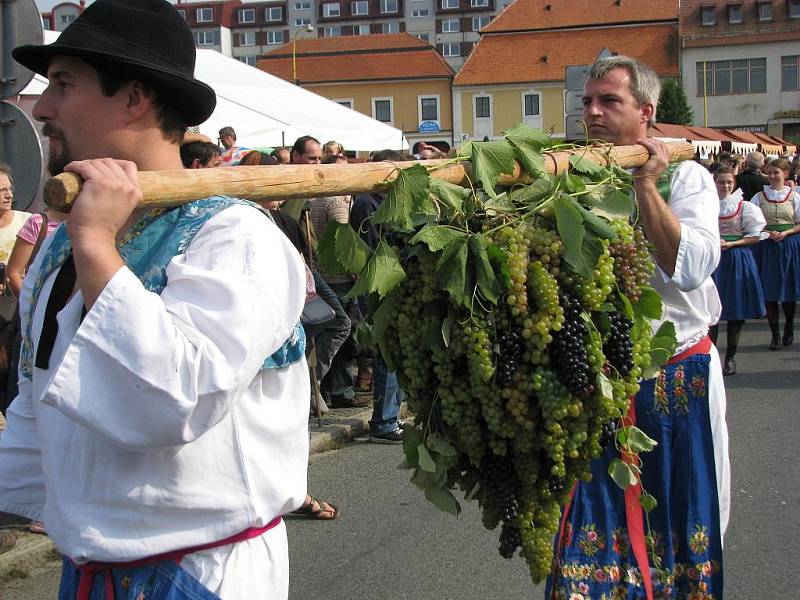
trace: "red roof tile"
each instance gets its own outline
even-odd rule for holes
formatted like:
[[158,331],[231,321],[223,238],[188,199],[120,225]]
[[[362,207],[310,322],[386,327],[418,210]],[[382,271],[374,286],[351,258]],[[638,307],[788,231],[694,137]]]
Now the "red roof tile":
[[616,54],[624,54],[645,62],[661,76],[679,76],[677,24],[671,25],[647,25],[576,30],[488,35],[483,36],[455,78],[454,85],[484,85],[525,82],[563,81],[565,66],[592,63],[604,47]]
[[[398,33],[394,34],[378,34],[351,36],[341,36],[322,38],[297,38],[295,51],[297,55],[316,53],[330,53],[410,49],[423,49],[432,48],[429,44],[408,33]],[[291,56],[293,43],[289,42],[270,52],[268,56]]]
[[678,20],[678,0],[517,0],[508,6],[492,21],[483,29],[481,33],[542,30],[561,28],[670,20]]

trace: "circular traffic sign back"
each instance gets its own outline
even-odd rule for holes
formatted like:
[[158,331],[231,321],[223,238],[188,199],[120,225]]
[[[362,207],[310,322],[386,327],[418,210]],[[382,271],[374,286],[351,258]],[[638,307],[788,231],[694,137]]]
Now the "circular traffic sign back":
[[11,54],[12,48],[26,44],[43,44],[43,30],[41,14],[33,0],[16,0],[12,1],[0,0],[0,99],[11,97],[23,90],[33,77],[33,73],[15,61]]
[[14,208],[20,210],[28,209],[38,194],[42,177],[43,156],[41,142],[33,123],[27,115],[18,107],[5,101],[0,101],[0,162],[8,164],[11,168],[14,179]]

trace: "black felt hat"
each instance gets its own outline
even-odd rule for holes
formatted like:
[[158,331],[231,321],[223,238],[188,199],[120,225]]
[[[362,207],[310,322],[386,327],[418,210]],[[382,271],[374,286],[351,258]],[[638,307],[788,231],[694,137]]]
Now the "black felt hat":
[[183,113],[188,125],[196,125],[205,121],[212,113],[216,104],[216,95],[212,88],[194,78],[196,52],[193,35],[185,20],[167,0],[97,0],[76,18],[60,35],[57,41],[48,45],[26,45],[15,48],[11,53],[17,61],[32,71],[46,76],[48,65],[55,55],[66,55],[93,60],[119,69],[126,76],[150,85],[158,94]]

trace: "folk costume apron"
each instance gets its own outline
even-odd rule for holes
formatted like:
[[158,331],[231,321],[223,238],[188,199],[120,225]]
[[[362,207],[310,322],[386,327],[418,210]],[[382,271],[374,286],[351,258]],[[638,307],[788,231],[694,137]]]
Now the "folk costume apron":
[[[795,302],[800,300],[800,236],[795,234],[778,241],[769,239],[763,240],[756,245],[753,251],[760,277],[765,301],[778,302]],[[758,194],[761,209],[767,223],[765,231],[785,231],[794,226],[795,205],[793,201],[796,189],[792,186],[787,186],[788,192],[778,192],[767,187]]]

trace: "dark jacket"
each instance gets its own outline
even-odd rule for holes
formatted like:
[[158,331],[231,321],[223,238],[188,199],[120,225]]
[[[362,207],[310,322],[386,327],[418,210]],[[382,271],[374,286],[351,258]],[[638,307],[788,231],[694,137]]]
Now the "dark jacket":
[[354,201],[350,213],[349,223],[372,250],[376,249],[381,239],[379,227],[372,223],[371,217],[379,208],[383,199],[381,195],[377,194],[358,194]]
[[744,199],[749,201],[767,185],[769,185],[768,179],[760,171],[747,169],[736,176],[736,181],[737,187],[742,189]]

